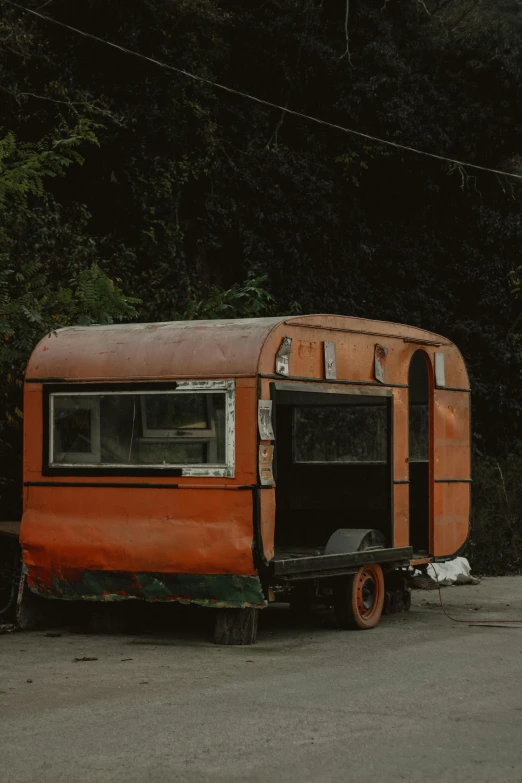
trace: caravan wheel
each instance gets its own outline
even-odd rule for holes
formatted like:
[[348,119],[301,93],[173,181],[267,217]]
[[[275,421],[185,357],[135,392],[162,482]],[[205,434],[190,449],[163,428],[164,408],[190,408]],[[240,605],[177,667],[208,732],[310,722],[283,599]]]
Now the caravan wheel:
[[385,594],[384,585],[384,577],[381,565],[372,564],[361,567],[355,574],[339,579],[334,592],[334,612],[341,628],[346,629],[363,630],[372,628],[376,626],[382,614]]

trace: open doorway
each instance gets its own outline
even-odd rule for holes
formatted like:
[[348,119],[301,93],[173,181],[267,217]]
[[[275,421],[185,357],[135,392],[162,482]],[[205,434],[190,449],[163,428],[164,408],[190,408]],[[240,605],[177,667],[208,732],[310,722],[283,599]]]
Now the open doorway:
[[381,531],[388,546],[393,546],[391,488],[391,396],[385,394],[372,396],[360,393],[333,394],[329,392],[279,391],[275,395],[276,419],[276,509],[275,542],[277,551],[295,555],[322,554],[330,536],[340,528],[356,529],[367,528]]
[[429,456],[430,450],[429,423],[430,377],[427,357],[424,351],[419,350],[414,353],[410,363],[408,382],[409,390],[409,508],[410,544],[416,554],[428,554],[430,547],[430,469]]

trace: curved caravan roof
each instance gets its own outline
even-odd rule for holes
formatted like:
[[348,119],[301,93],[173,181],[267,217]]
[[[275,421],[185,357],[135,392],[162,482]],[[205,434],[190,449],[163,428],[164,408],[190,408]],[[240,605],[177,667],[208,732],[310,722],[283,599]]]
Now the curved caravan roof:
[[[467,379],[461,355],[449,340],[417,328],[385,322],[333,315],[310,315],[305,316],[247,319],[112,325],[65,328],[43,338],[34,350],[27,369],[26,378],[33,381],[54,379],[69,380],[110,380],[231,377],[251,376],[260,373],[274,373],[274,356],[283,337],[288,335],[297,341],[313,342],[333,339],[346,344],[357,335],[367,335],[366,342],[387,342],[391,337],[407,343],[441,346],[438,350],[455,354],[456,363],[460,366],[461,382]],[[408,351],[411,356],[411,344]]]

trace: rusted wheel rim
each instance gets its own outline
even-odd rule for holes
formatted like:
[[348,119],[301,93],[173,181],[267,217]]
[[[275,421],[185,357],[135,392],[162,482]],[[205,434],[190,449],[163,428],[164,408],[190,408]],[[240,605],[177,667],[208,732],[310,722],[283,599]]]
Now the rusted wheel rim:
[[366,619],[370,617],[374,613],[377,603],[379,588],[373,572],[369,567],[361,570],[357,576],[356,593],[357,608],[360,616]]

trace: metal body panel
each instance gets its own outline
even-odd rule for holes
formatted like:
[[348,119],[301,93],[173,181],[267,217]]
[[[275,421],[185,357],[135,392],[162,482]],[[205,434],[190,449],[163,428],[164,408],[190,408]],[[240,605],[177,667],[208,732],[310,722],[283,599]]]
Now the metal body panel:
[[[297,345],[291,344],[291,376],[324,378],[324,362],[323,347],[317,343],[336,340],[337,379],[356,378],[362,372],[366,380],[373,380],[373,359],[370,366],[367,359],[368,346],[373,356],[374,343],[368,336],[386,336],[402,342],[406,339],[442,346],[454,353],[459,353],[450,342],[434,334],[417,328],[386,322],[331,315],[303,316],[249,319],[111,325],[63,328],[43,338],[33,352],[26,371],[26,380],[109,380],[210,379],[216,377],[236,377],[274,372],[275,358],[285,337],[298,338]],[[455,362],[446,376],[447,385],[458,387],[467,385],[466,368],[456,366]],[[392,362],[391,375],[387,360],[387,382],[393,383],[397,362]],[[348,372],[347,362],[354,366],[355,372]],[[341,343],[336,332],[344,332]],[[410,356],[414,349],[411,345],[407,351]],[[384,341],[380,341],[385,348],[391,347]],[[364,345],[364,357],[360,350]],[[340,367],[340,352],[343,360]]]
[[393,393],[392,388],[383,388],[379,386],[358,386],[348,387],[334,382],[326,384],[319,384],[316,382],[293,382],[290,380],[286,382],[275,382],[274,387],[276,391],[297,392],[303,392],[319,394],[347,394],[365,396],[392,397]]
[[[256,511],[251,487],[259,485],[258,397],[270,401],[276,357],[284,338],[291,340],[288,381],[280,375],[277,386],[315,385],[314,392],[376,394],[378,389],[393,397],[393,544],[401,549],[409,545],[407,482],[409,478],[408,451],[408,370],[412,355],[421,346],[434,369],[435,353],[444,354],[445,387],[433,391],[431,538],[434,557],[452,556],[464,541],[468,532],[469,477],[469,380],[459,349],[443,337],[411,327],[347,317],[314,315],[279,318],[67,328],[42,339],[28,363],[24,417],[24,514],[21,529],[22,554],[32,580],[41,579],[51,589],[54,578],[67,581],[67,574],[85,572],[256,577],[259,562],[272,560],[274,549],[275,489],[267,486],[258,492]],[[220,378],[236,382],[235,476],[180,476],[173,479],[160,474],[148,479],[121,475],[116,482],[101,478],[99,483],[115,485],[96,488],[97,477],[64,476],[56,487],[42,472],[42,442],[44,438],[42,395],[44,380],[49,382],[204,381]],[[336,381],[325,379],[325,343],[335,343]],[[375,342],[386,349],[385,383],[375,381]],[[174,484],[180,489],[166,493],[156,487]]]
[[26,505],[21,528],[24,561],[29,568],[40,566],[57,572],[82,569],[143,572],[188,573],[227,573],[250,575],[255,573],[252,554],[252,490],[233,492],[217,488],[213,491],[201,492],[197,489],[179,490],[168,492],[147,488],[125,488],[90,487],[84,491],[78,484],[69,488],[25,487]]
[[433,514],[433,555],[440,556],[459,551],[467,540],[469,529],[470,501],[471,489],[470,485],[471,473],[469,436],[470,428],[470,399],[468,394],[435,388],[433,402]]
[[[134,324],[63,328],[43,338],[35,349],[29,362],[26,378],[49,378],[75,380],[110,380],[207,379],[215,377],[235,377],[255,374],[261,346],[267,334],[281,322],[280,318],[222,321],[169,322],[152,324]],[[275,364],[272,356],[271,370]]]
[[266,562],[270,562],[274,556],[275,520],[275,513],[276,509],[275,498],[275,490],[265,489],[260,492],[260,531],[262,539],[263,553]]

